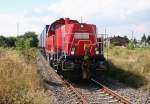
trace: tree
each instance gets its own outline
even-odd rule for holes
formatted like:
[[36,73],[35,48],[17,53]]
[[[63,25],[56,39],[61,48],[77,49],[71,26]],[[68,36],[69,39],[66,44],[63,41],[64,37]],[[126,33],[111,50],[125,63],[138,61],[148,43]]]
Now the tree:
[[128,40],[127,36],[122,37],[120,36],[116,36],[118,37],[113,37],[110,39],[110,43],[116,46],[127,46],[129,42],[129,38]]
[[141,39],[141,42],[146,42],[147,38],[146,40],[146,35],[144,33]]
[[9,37],[5,39],[7,40],[6,41],[7,47],[15,47],[16,38],[14,37]]
[[15,43],[16,39],[15,37],[8,37],[0,36],[0,47],[15,47]]
[[36,32],[26,32],[24,35],[16,37],[8,37],[0,36],[0,47],[15,47],[16,45],[17,49],[19,47],[25,48],[23,47],[37,47],[38,45],[38,39],[36,34],[34,33]]
[[127,48],[129,49],[133,49],[131,50],[135,49],[135,46],[133,42],[131,40],[128,44]]
[[137,42],[136,38],[134,38],[133,43],[136,44]]
[[35,32],[26,32],[24,35],[24,36],[25,39],[29,39],[30,37],[30,47],[37,47],[38,45],[38,40],[37,36]]
[[16,49],[20,51],[21,51],[25,50],[26,46],[25,45],[25,40],[22,38],[18,38],[16,42],[15,41]]
[[6,38],[4,36],[0,36],[0,47],[6,47],[7,46],[6,42]]
[[148,35],[146,42],[150,45],[150,35]]

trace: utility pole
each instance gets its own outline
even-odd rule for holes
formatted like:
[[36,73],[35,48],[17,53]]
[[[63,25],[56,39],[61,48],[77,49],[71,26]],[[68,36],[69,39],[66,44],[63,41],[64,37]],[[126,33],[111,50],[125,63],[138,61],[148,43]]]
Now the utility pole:
[[106,33],[106,29],[105,27],[104,33],[105,45],[107,49],[107,42]]
[[107,32],[106,28],[105,27],[105,32],[106,40],[105,38],[106,44],[106,58],[107,62],[106,60],[106,66],[107,70],[109,70],[109,66],[108,57],[108,50],[109,52],[108,48],[108,44],[109,40],[108,37],[109,39]]
[[134,38],[134,31],[132,31],[131,36],[132,36],[131,39],[133,42]]
[[107,29],[105,27],[105,36],[106,48],[107,54],[106,52],[107,56],[106,54],[107,57],[107,61],[108,59],[108,43],[109,39],[108,38]]
[[19,36],[19,22],[17,22],[17,36]]

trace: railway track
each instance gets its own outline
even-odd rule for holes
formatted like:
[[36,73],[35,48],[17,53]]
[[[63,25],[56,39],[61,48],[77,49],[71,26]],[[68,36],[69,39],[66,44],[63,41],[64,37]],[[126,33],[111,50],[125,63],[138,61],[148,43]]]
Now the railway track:
[[[82,90],[74,86],[70,83],[63,79],[64,82],[68,88],[70,93],[70,96],[73,96],[73,99],[76,100],[76,103],[85,104],[132,104],[131,102],[119,95],[107,87],[102,84],[96,80],[95,79],[91,79],[92,84],[93,82],[92,90],[93,88],[97,91],[88,92],[90,91],[80,91]],[[92,98],[94,94],[95,98]],[[89,90],[91,90],[90,88]]]
[[131,102],[118,94],[107,87],[96,80],[95,79],[91,79],[92,82],[96,84],[100,87],[102,87],[100,89],[100,93],[104,94],[106,96],[106,100],[108,98],[109,99],[108,103],[113,103],[126,104],[133,104]]
[[65,86],[66,86],[67,93],[69,97],[68,101],[65,102],[65,104],[132,104],[132,103],[123,97],[119,95],[115,92],[110,89],[102,84],[96,80],[92,78],[91,80],[91,84],[86,85],[85,88],[84,88],[80,86],[80,87],[75,84],[71,83],[67,81],[61,76],[57,74],[54,70],[47,70],[47,72],[53,71],[54,76],[58,78],[59,79],[61,79],[64,85]]
[[91,86],[90,90],[88,87],[88,90],[85,90],[85,88],[82,89],[81,87],[78,88],[74,86],[68,82],[65,81],[65,82],[68,86],[71,91],[73,91],[73,92],[79,99],[80,100],[79,103],[84,104],[132,104],[132,103],[116,93],[111,90],[97,81],[93,79],[91,79],[91,83],[92,82],[90,86]]
[[76,95],[76,102],[78,104],[78,103],[83,104],[88,104],[87,99],[85,99],[85,98],[81,93],[80,95],[80,91],[79,93],[77,89],[76,91],[76,88],[68,82],[65,80],[63,80],[64,82],[67,86],[70,93],[70,96],[75,95],[75,96],[72,97],[75,97]]
[[[83,89],[79,88],[78,88],[74,86],[65,80],[63,80],[64,82],[67,86],[69,90],[70,94],[70,96],[74,96],[74,100],[76,95],[77,100],[76,98],[76,102],[78,103],[85,104],[132,104],[132,103],[121,96],[114,92],[110,89],[100,83],[94,79],[92,79],[90,80],[94,83],[93,84],[90,89],[90,90],[92,89],[93,91],[92,92],[88,91],[80,91]],[[94,94],[95,98],[93,96]],[[95,89],[96,91],[93,90]]]

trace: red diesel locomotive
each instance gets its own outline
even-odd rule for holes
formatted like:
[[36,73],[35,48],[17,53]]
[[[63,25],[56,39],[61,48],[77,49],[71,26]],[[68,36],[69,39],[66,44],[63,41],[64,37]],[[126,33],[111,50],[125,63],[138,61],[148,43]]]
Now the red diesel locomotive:
[[106,69],[105,67],[105,63],[106,61],[103,54],[103,42],[101,37],[97,38],[98,33],[97,35],[96,25],[84,23],[79,23],[79,22],[75,20],[71,20],[68,18],[64,18],[66,19],[61,18],[61,19],[55,21],[50,25],[46,25],[45,29],[44,29],[39,38],[39,47],[43,48],[44,51],[46,55],[48,61],[50,65],[56,69],[58,73],[63,75],[64,77],[69,78],[77,78],[88,79],[95,75],[96,71],[100,71]]

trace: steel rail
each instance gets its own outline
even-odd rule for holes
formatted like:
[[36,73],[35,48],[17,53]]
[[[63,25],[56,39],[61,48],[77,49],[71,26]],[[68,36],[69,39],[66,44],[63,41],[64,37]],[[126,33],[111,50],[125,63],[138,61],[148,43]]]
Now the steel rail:
[[59,75],[54,71],[57,77],[59,77],[68,88],[75,94],[80,101],[81,104],[88,104],[88,103],[85,97],[76,90],[70,83],[63,78],[63,76]]
[[65,80],[63,80],[64,82],[75,95],[79,98],[81,103],[84,104],[88,104],[87,100],[74,88],[70,83]]
[[102,87],[101,90],[110,95],[114,98],[120,103],[125,104],[133,104],[131,102],[118,94],[107,87],[96,80],[92,78],[91,77],[91,81],[92,81],[96,84]]

